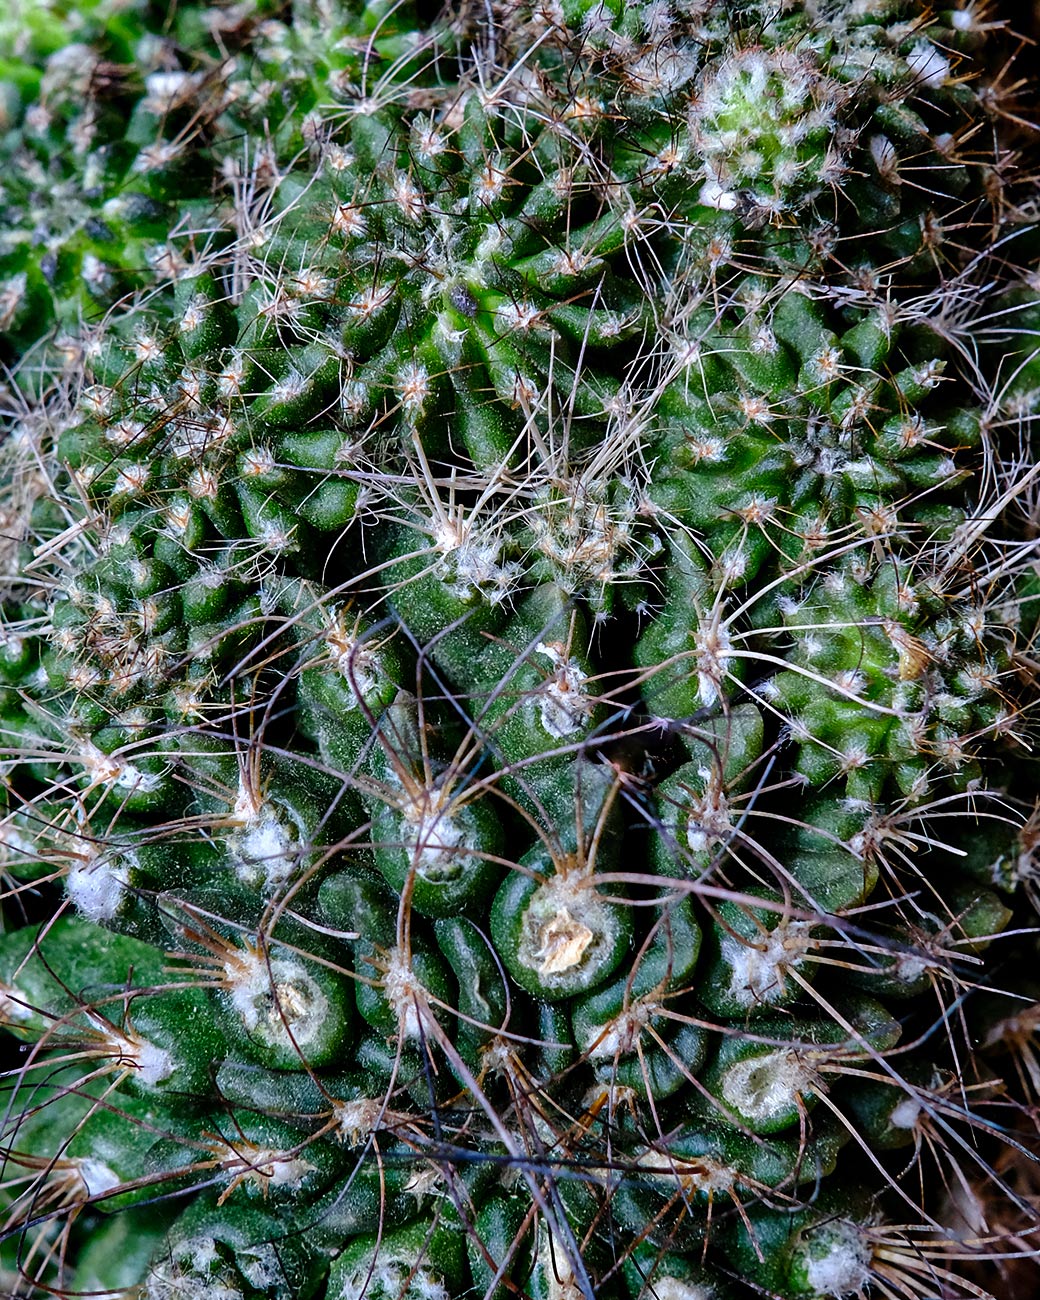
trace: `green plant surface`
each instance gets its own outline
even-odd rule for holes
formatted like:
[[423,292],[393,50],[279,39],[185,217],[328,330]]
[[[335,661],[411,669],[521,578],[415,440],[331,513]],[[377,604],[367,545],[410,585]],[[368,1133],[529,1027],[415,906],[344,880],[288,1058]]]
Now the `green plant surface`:
[[1040,255],[1031,134],[1010,27],[977,7],[933,12],[914,0],[466,5],[300,0],[280,5],[32,5],[0,30],[0,355],[6,364],[0,448],[0,1012],[11,1052],[0,1131],[0,1289],[19,1297],[97,1295],[119,1300],[752,1300],[1026,1300],[1036,1257],[1040,994],[1036,979],[1036,680]]

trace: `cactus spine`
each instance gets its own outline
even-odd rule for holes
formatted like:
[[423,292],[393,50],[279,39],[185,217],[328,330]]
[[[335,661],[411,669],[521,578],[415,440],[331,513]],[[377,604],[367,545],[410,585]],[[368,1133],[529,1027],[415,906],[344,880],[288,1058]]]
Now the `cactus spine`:
[[1032,180],[1010,149],[1028,137],[1005,65],[1015,41],[975,5],[934,16],[914,2],[449,5],[313,0],[166,11],[98,2],[67,13],[34,3],[5,40],[0,324],[9,371],[0,451],[4,930],[0,940],[0,1012],[20,1055],[5,1077],[0,1262],[11,1295],[102,1294],[133,1300],[462,1299],[693,1300],[1000,1295],[1034,1251],[1037,1133],[1034,736],[1037,496],[1031,458],[1040,304]]

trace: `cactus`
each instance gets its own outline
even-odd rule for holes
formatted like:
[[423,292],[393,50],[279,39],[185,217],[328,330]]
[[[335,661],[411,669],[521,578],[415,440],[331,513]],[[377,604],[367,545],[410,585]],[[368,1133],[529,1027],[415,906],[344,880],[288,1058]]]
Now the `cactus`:
[[18,360],[24,388],[32,372],[38,394],[60,369],[63,351],[84,320],[95,320],[128,292],[173,281],[183,266],[185,250],[213,235],[213,163],[204,146],[221,100],[220,68],[229,48],[239,46],[263,14],[260,2],[208,12],[152,4],[150,0],[100,0],[68,6],[14,0],[14,13],[0,17],[0,159],[4,171],[0,191],[0,327],[5,345],[0,360]]
[[[0,1010],[15,1061],[5,1076],[0,1268],[11,1296],[98,1294],[129,1300],[462,1300],[690,1300],[986,1297],[1035,1265],[1040,990],[1034,981],[1037,817],[1033,785],[1038,504],[1031,450],[1040,309],[1035,199],[1007,29],[972,6],[934,16],[914,0],[824,6],[723,0],[449,6],[299,0],[161,15],[145,5],[33,8],[22,38],[0,47],[9,116],[0,320],[9,365],[1,453],[0,722],[4,931],[0,938]],[[120,100],[82,105],[81,75],[117,53]],[[44,220],[39,175],[62,177]]]

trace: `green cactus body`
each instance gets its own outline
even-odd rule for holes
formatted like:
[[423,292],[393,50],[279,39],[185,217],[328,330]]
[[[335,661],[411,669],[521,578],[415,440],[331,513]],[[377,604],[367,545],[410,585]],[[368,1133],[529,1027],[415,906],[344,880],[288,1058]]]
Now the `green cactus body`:
[[1012,159],[1009,36],[970,7],[935,16],[916,3],[448,5],[315,0],[202,8],[27,2],[21,28],[0,19],[0,356],[7,365],[0,450],[0,861],[5,877],[0,1013],[14,1051],[0,1140],[0,1287],[14,1296],[101,1294],[124,1300],[507,1300],[848,1300],[1002,1296],[1005,1271],[1034,1250],[1040,1088],[1035,942],[1036,493],[1030,429],[1037,408],[1038,246],[1027,169]]

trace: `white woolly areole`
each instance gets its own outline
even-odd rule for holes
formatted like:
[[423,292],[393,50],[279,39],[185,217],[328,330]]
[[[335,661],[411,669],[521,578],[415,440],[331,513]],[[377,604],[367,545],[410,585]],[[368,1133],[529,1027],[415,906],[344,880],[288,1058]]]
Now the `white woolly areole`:
[[92,922],[101,923],[110,920],[118,914],[125,893],[126,883],[124,870],[105,858],[96,858],[86,862],[77,863],[69,870],[65,882],[67,895],[81,915]]
[[271,806],[265,804],[241,829],[228,838],[228,848],[233,860],[236,874],[244,883],[271,893],[292,876],[297,864],[297,842],[290,829]]
[[890,1123],[895,1128],[909,1131],[915,1129],[923,1109],[919,1100],[912,1096],[907,1096],[894,1107],[890,1115]]
[[908,983],[914,983],[924,974],[934,967],[934,963],[919,955],[912,953],[906,953],[899,956],[896,960],[893,967],[894,973],[899,980]]
[[399,1031],[404,1038],[419,1038],[421,1031],[420,1005],[425,1005],[426,991],[414,973],[407,955],[401,948],[394,948],[389,955],[387,968],[384,980],[384,993],[398,1021]]
[[351,1101],[336,1103],[334,1107],[338,1133],[342,1141],[351,1146],[369,1138],[376,1129],[377,1125],[389,1118],[385,1098],[359,1098]]
[[539,694],[539,711],[542,728],[554,739],[561,739],[580,730],[592,710],[592,704],[585,691],[588,679],[575,659],[567,657],[565,647],[559,642],[539,642],[535,651],[548,658],[555,669],[555,674],[545,682]]
[[163,1257],[157,1259],[150,1268],[142,1300],[242,1300],[243,1293],[240,1287],[227,1285],[225,1280],[212,1275],[219,1258],[213,1238],[206,1236],[175,1243],[173,1258]]
[[720,773],[717,768],[700,767],[697,774],[704,782],[703,792],[699,794],[690,791],[686,825],[686,840],[692,853],[703,853],[728,839],[733,827],[729,803],[724,791]]
[[192,1265],[201,1273],[210,1272],[220,1262],[215,1239],[207,1235],[176,1243],[174,1250],[174,1257],[179,1265]]
[[486,541],[468,539],[456,549],[452,557],[454,564],[454,579],[448,583],[449,589],[462,600],[467,601],[483,595],[493,603],[497,603],[497,594],[509,591],[514,575],[511,567],[500,563],[500,543],[493,539]]
[[185,1273],[177,1266],[165,1260],[152,1265],[143,1295],[141,1300],[243,1300],[243,1290],[239,1287],[233,1287],[198,1273]]
[[589,874],[584,871],[573,871],[552,876],[534,891],[524,911],[517,950],[517,961],[536,973],[548,989],[569,983],[574,970],[594,961],[615,942],[618,924],[611,907],[600,898],[589,884]]
[[581,1300],[584,1294],[576,1282],[569,1255],[564,1247],[551,1232],[543,1228],[540,1232],[540,1242],[537,1254],[538,1267],[544,1289],[545,1300]]
[[247,1143],[242,1150],[233,1147],[233,1153],[223,1164],[224,1169],[237,1183],[246,1179],[253,1190],[260,1189],[265,1197],[270,1188],[297,1190],[303,1183],[307,1174],[315,1168],[313,1164],[299,1156],[286,1154],[277,1150],[255,1147]]
[[88,743],[80,753],[80,761],[86,770],[94,779],[118,789],[133,792],[150,792],[158,788],[161,778],[158,774],[144,772],[133,764],[107,754]]
[[731,1167],[708,1157],[688,1159],[681,1156],[671,1157],[664,1151],[650,1150],[641,1155],[638,1160],[639,1167],[669,1182],[687,1194],[696,1192],[729,1194],[737,1182],[737,1172]]
[[406,1294],[419,1300],[447,1300],[448,1292],[440,1277],[429,1268],[418,1264],[416,1260],[402,1257],[387,1257],[381,1251],[374,1260],[364,1260],[343,1280],[337,1297],[329,1296],[329,1300],[396,1300]]
[[144,1087],[154,1087],[163,1082],[173,1073],[174,1065],[172,1057],[168,1051],[146,1040],[135,1038],[133,1055],[137,1066],[137,1071],[133,1078]]
[[107,1024],[103,1029],[103,1037],[107,1048],[120,1068],[133,1069],[133,1079],[144,1087],[155,1087],[170,1077],[174,1070],[174,1060],[168,1051],[139,1036],[130,1029],[121,1030]]
[[706,707],[712,706],[719,697],[721,685],[730,668],[732,644],[725,626],[715,620],[699,626],[694,637],[699,698]]
[[122,1180],[108,1165],[99,1160],[90,1157],[78,1159],[76,1166],[76,1172],[86,1194],[90,1198],[99,1198],[120,1185]]
[[331,655],[333,665],[351,688],[351,697],[343,703],[351,710],[359,708],[359,697],[366,700],[375,693],[380,681],[380,663],[377,653],[338,622],[325,636],[325,643]]
[[732,935],[724,934],[720,946],[723,959],[731,969],[731,982],[727,994],[740,1005],[749,1008],[762,1003],[775,1002],[785,994],[784,971],[797,966],[811,944],[809,922],[793,921],[777,925],[772,931],[751,943],[744,942]]
[[200,75],[180,70],[152,72],[145,77],[146,98],[145,107],[156,116],[161,116],[186,99],[200,83]]
[[434,806],[414,820],[406,815],[410,835],[406,846],[418,872],[425,879],[434,882],[458,878],[467,864],[476,845],[476,833],[461,825],[446,812],[440,811]]
[[31,1019],[33,1012],[30,1005],[23,994],[13,986],[0,985],[0,1025],[18,1025]]
[[659,1005],[651,1001],[636,1001],[613,1020],[600,1036],[589,1048],[587,1054],[590,1060],[613,1058],[629,1054],[634,1051],[645,1025],[659,1009]]
[[713,1300],[713,1291],[701,1285],[688,1282],[681,1279],[665,1275],[655,1275],[651,1285],[651,1289],[654,1300]]
[[738,195],[724,186],[715,178],[711,178],[703,184],[698,197],[698,201],[702,206],[711,207],[721,211],[731,211],[736,208],[738,201]]
[[722,1099],[740,1116],[751,1124],[766,1122],[793,1108],[811,1080],[811,1070],[792,1050],[779,1049],[737,1061],[726,1069],[722,1081]]
[[870,1279],[871,1247],[864,1234],[851,1223],[842,1222],[828,1228],[829,1241],[826,1253],[816,1259],[803,1247],[806,1278],[814,1295],[834,1300],[862,1292]]
[[236,1251],[236,1265],[247,1281],[254,1287],[260,1290],[266,1290],[276,1285],[283,1276],[282,1268],[275,1247],[268,1243],[261,1243]]
[[232,1005],[246,1029],[274,1046],[303,1049],[320,1035],[329,1011],[328,999],[313,978],[298,961],[278,958],[267,961],[261,954],[247,950],[236,953],[224,966],[228,995]]
[[936,46],[927,41],[920,41],[913,49],[907,58],[907,63],[918,85],[933,88],[941,87],[950,75],[950,62]]
[[512,588],[515,578],[515,565],[500,563],[501,542],[492,535],[478,536],[474,527],[460,518],[443,516],[431,520],[429,530],[435,549],[440,553],[435,570],[452,594],[467,603],[481,597],[495,604],[500,603]]

